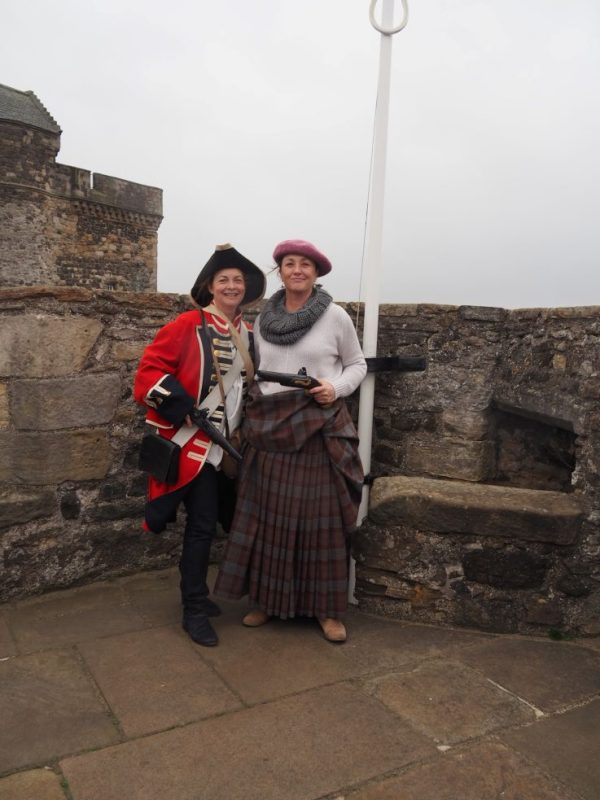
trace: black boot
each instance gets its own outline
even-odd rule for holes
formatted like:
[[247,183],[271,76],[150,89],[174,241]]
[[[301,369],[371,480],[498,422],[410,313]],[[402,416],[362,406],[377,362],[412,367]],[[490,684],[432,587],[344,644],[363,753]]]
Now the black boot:
[[200,645],[209,647],[218,645],[218,637],[211,625],[207,615],[203,613],[184,611],[182,627],[189,635],[193,641]]
[[199,602],[198,606],[200,611],[205,614],[209,617],[215,617],[220,616],[222,612],[220,607],[213,601],[207,597]]

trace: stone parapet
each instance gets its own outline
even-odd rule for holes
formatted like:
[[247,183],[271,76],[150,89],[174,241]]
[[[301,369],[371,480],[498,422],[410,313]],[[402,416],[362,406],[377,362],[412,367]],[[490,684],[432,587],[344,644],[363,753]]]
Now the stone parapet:
[[[570,635],[600,633],[600,414],[598,407],[600,364],[600,309],[513,311],[464,307],[396,305],[381,308],[378,355],[426,355],[427,369],[421,373],[379,373],[376,377],[372,471],[374,481],[369,518],[352,538],[357,565],[357,596],[362,607],[391,616],[437,624],[472,626],[492,630]],[[2,518],[0,599],[7,599],[106,576],[176,563],[181,535],[181,521],[158,538],[142,533],[141,523],[146,481],[136,465],[144,414],[132,401],[133,375],[141,353],[160,327],[189,306],[189,298],[177,295],[53,286],[18,287],[0,290],[0,511]]]

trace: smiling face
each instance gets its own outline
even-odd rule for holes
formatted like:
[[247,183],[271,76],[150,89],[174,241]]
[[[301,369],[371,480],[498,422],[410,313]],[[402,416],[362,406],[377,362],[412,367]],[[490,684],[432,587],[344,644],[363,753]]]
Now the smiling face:
[[243,299],[245,292],[245,281],[244,274],[238,268],[226,268],[217,272],[208,284],[208,290],[213,296],[213,302],[215,306],[230,318],[234,317],[237,310]]
[[290,254],[284,256],[281,262],[280,270],[280,276],[286,290],[286,293],[290,293],[296,296],[300,296],[304,295],[308,298],[318,277],[318,272],[315,262],[305,256],[297,254]]

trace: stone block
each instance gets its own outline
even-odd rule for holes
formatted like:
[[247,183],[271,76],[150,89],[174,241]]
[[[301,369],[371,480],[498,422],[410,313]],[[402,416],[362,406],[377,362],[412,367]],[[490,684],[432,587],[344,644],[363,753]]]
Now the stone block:
[[441,419],[443,432],[451,436],[458,436],[470,440],[482,440],[487,437],[489,430],[489,414],[485,411],[478,411],[462,409],[451,407],[443,411]]
[[6,383],[0,383],[0,429],[6,429],[9,425],[10,418],[9,415],[9,411],[8,388]]
[[65,795],[61,787],[60,778],[49,768],[32,770],[11,775],[0,780],[0,799],[5,800],[65,800]]
[[424,434],[410,438],[407,444],[406,466],[409,471],[418,474],[426,474],[476,482],[488,479],[493,473],[495,458],[493,442],[465,440],[461,438],[444,437],[433,434]]
[[56,498],[53,492],[29,490],[13,487],[2,487],[0,491],[0,528],[9,527],[35,519],[52,516],[56,509]]
[[472,746],[443,754],[433,761],[411,767],[400,776],[376,781],[354,792],[344,795],[344,800],[458,800],[549,800],[568,800],[560,787],[556,788],[550,780],[524,758],[496,742],[480,742]]
[[94,639],[99,639],[142,628],[146,625],[139,612],[130,606],[126,596],[119,587],[108,583],[98,583],[82,587],[49,593],[22,602],[8,613],[9,623],[21,652],[28,652],[53,647],[63,647]]
[[139,361],[148,342],[135,342],[121,341],[113,344],[111,350],[112,359],[119,362]]
[[89,427],[106,424],[112,419],[121,394],[121,380],[118,374],[90,374],[59,380],[18,380],[13,383],[11,403],[11,414],[15,427],[21,430],[55,430],[67,428]]
[[511,589],[537,588],[543,583],[547,568],[547,558],[523,551],[513,551],[509,552],[491,548],[484,548],[465,553],[462,560],[464,575],[467,580],[502,588]]
[[0,662],[16,654],[16,647],[7,623],[5,616],[0,611]]
[[600,654],[565,642],[540,641],[502,638],[491,640],[483,644],[463,649],[457,658],[482,673],[488,678],[543,712],[556,712],[568,706],[579,704],[600,692]]
[[262,703],[234,714],[228,714],[63,760],[60,765],[69,783],[73,796],[80,800],[123,800],[127,798],[161,798],[227,800],[302,800],[327,796],[343,787],[364,782],[379,774],[398,769],[410,763],[436,754],[435,747],[373,698],[367,697],[357,688],[343,684],[305,692],[269,703]]
[[102,693],[127,736],[133,738],[243,708],[242,703],[208,665],[198,658],[195,647],[181,630],[168,627],[161,627],[97,640],[78,646]]
[[419,529],[443,533],[457,533],[496,538],[569,544],[575,541],[580,529],[583,512],[580,500],[574,494],[448,481],[416,477],[396,476],[376,479],[371,491],[369,521],[378,526],[411,525]]
[[14,658],[0,664],[0,717],[4,723],[0,727],[0,772],[14,770],[29,764],[43,763],[83,749],[105,746],[119,741],[119,735],[96,689],[74,653],[64,651],[48,651]]
[[[203,656],[226,683],[247,704],[263,703],[288,694],[305,691],[322,685],[350,679],[356,675],[357,669],[352,662],[344,658],[341,649],[323,648],[323,640],[316,620],[296,620],[288,621],[274,620],[260,629],[249,629],[240,625],[241,609],[218,618],[219,648],[203,649]],[[278,643],[278,658],[273,660],[274,636]]]
[[596,800],[600,795],[600,760],[598,756],[600,749],[600,699],[585,706],[569,710],[564,713],[541,721],[536,725],[517,730],[502,733],[501,737],[509,746],[540,766],[543,770],[574,790],[578,796],[590,800]]
[[411,671],[404,671],[373,680],[369,685],[376,696],[388,707],[407,721],[422,734],[442,745],[454,745],[467,739],[478,738],[498,729],[534,721],[534,712],[530,707],[493,685],[474,670],[448,661],[421,664]]
[[58,484],[66,480],[85,480],[100,479],[106,476],[111,463],[112,453],[106,431],[90,429],[57,433],[0,433],[0,480],[32,485]]
[[43,377],[68,375],[79,371],[83,366],[102,329],[102,323],[98,319],[80,316],[62,317],[38,314],[5,317],[0,322],[0,375],[5,376],[30,377]]

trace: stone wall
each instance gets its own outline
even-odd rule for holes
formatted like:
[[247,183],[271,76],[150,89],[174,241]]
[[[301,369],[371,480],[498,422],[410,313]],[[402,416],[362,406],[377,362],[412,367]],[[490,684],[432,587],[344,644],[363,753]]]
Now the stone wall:
[[599,633],[600,629],[600,481],[597,475],[600,457],[600,308],[507,311],[488,308],[424,306],[383,306],[379,354],[424,353],[429,361],[426,373],[384,373],[377,377],[372,473],[376,478],[372,492],[369,519],[356,536],[357,594],[362,607],[401,618],[503,631]]
[[156,265],[157,231],[162,219],[162,190],[57,163],[55,159],[60,147],[60,133],[42,130],[20,123],[0,119],[0,286],[65,285],[133,291],[151,291],[156,289]]
[[[439,306],[382,306],[379,355],[426,354],[427,370],[421,373],[381,373],[377,377],[370,517],[354,537],[358,599],[363,608],[406,619],[495,630],[589,634],[599,632],[600,535],[598,510],[600,443],[600,308],[521,311]],[[178,560],[181,524],[157,538],[140,530],[146,481],[137,468],[137,450],[143,428],[143,412],[132,403],[132,376],[142,351],[159,327],[188,306],[185,296],[35,287],[0,290],[0,600],[4,600],[100,577],[173,564]]]
[[142,532],[141,523],[145,492],[145,477],[137,470],[137,449],[143,428],[143,414],[132,401],[132,375],[143,349],[159,327],[186,307],[186,299],[175,295],[90,291],[85,289],[38,287],[0,290],[0,561],[2,568],[0,599],[3,600],[108,575],[173,564],[181,536],[178,528],[161,537]]

